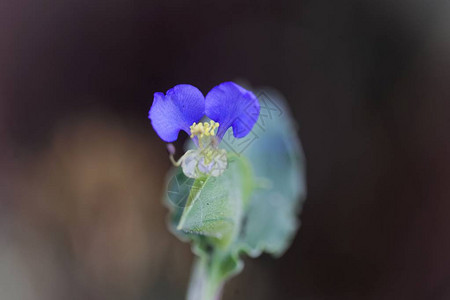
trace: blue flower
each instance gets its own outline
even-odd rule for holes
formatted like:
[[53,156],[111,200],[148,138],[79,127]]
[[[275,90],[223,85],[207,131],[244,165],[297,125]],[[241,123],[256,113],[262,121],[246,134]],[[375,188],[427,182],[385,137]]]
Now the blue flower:
[[[196,87],[186,84],[180,84],[167,91],[166,95],[158,92],[154,94],[154,101],[149,112],[149,118],[155,130],[161,139],[169,143],[176,140],[181,130],[189,134],[199,149],[188,150],[177,163],[173,158],[174,150],[173,146],[168,148],[170,153],[170,158],[174,165],[179,166],[181,165],[186,176],[193,178],[197,178],[205,174],[218,177],[227,168],[227,159],[226,150],[217,148],[227,130],[232,127],[235,138],[243,138],[251,131],[258,118],[260,110],[259,102],[253,93],[232,82],[225,82],[213,88],[205,97]],[[205,116],[209,118],[209,122],[200,122]]]
[[260,112],[260,106],[258,101],[253,93],[232,82],[225,82],[215,87],[208,93],[206,97],[205,112],[208,117],[220,124],[217,135],[221,139],[230,126],[233,128],[233,135],[237,138],[243,138],[250,132],[257,120]]
[[156,132],[163,141],[172,142],[176,140],[181,129],[192,136],[192,131],[205,115],[214,121],[218,123],[218,129],[217,136],[220,141],[227,130],[231,127],[233,128],[233,135],[237,138],[245,137],[252,129],[258,118],[260,110],[259,102],[253,93],[232,82],[225,82],[215,87],[207,94],[206,99],[203,95],[196,87],[186,84],[180,84],[167,91],[166,95],[159,92],[154,94],[154,101],[149,112],[149,118]]
[[190,126],[195,122],[199,122],[204,115],[205,107],[205,100],[203,94],[194,86],[186,84],[180,84],[167,91],[166,95],[160,92],[154,93],[154,100],[149,113],[149,118],[154,129],[161,139],[167,142],[172,142],[176,140],[180,131],[183,130],[188,133],[190,132]]

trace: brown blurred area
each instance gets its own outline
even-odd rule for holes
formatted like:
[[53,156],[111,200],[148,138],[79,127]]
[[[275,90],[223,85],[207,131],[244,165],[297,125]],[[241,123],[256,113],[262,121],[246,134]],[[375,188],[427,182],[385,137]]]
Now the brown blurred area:
[[[164,184],[165,152],[163,148],[154,150],[146,134],[136,126],[130,126],[114,117],[97,112],[74,116],[57,125],[50,142],[43,150],[30,156],[20,156],[10,177],[12,194],[6,210],[3,246],[6,256],[2,260],[6,265],[2,278],[19,268],[20,272],[16,278],[3,280],[0,299],[142,299],[152,281],[165,280],[177,290],[183,289],[188,273],[180,274],[177,269],[188,270],[190,261],[188,248],[169,235],[165,227],[166,209],[161,205],[162,191]],[[30,285],[29,295],[16,294],[24,283]],[[19,265],[9,265],[11,260]],[[14,288],[5,285],[18,285]]]
[[246,261],[246,270],[227,285],[223,299],[450,299],[450,291],[450,39],[450,6],[448,1],[389,0],[227,1],[64,0],[60,1],[4,0],[0,7],[0,299],[164,299],[184,299],[192,256],[189,246],[173,237],[165,226],[167,210],[163,206],[164,180],[169,164],[164,145],[154,133],[146,117],[155,91],[165,91],[177,83],[192,83],[205,92],[222,81],[243,78],[255,86],[273,86],[286,96],[297,120],[307,160],[308,198],[301,215],[302,226],[291,249],[278,261],[268,256]]

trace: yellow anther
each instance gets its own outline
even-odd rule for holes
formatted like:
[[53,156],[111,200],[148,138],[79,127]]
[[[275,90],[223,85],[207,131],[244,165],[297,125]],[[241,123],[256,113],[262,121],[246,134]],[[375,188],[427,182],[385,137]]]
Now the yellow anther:
[[197,124],[195,121],[191,127],[190,125],[190,130],[191,134],[190,137],[193,138],[196,136],[200,138],[202,138],[205,136],[215,136],[215,129],[219,128],[219,123],[216,122],[212,120],[208,123],[206,122]]
[[208,132],[207,135],[215,136],[215,128],[216,130],[219,126],[219,123],[215,122],[211,120],[208,128]]

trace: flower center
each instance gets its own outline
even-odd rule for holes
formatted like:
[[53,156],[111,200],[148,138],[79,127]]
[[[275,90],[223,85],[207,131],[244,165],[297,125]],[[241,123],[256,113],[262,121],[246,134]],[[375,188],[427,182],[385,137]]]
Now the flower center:
[[197,149],[188,150],[178,161],[174,160],[173,156],[175,152],[173,145],[169,145],[168,149],[172,163],[177,167],[181,165],[183,172],[187,177],[194,178],[198,178],[205,175],[210,175],[216,177],[221,175],[227,167],[228,163],[226,150],[218,148],[219,141],[217,139],[215,130],[219,127],[219,123],[212,121],[206,122],[194,123],[190,128],[190,136],[192,139],[196,138]]
[[202,138],[205,136],[215,136],[215,129],[219,128],[219,123],[216,122],[212,120],[208,123],[209,122],[201,122],[197,124],[195,121],[191,127],[190,125],[190,129],[191,133],[190,137],[193,138],[196,136],[200,138]]
[[216,122],[212,120],[209,123],[207,122],[194,123],[190,128],[191,135],[189,136],[193,139],[197,137],[198,145],[201,148],[217,145],[216,134],[215,130],[219,127],[219,123]]

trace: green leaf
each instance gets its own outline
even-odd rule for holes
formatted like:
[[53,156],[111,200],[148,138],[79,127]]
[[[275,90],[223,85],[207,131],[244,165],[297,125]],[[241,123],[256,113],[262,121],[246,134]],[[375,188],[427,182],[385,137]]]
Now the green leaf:
[[252,166],[254,175],[260,186],[252,195],[250,205],[245,215],[246,221],[237,244],[246,252],[254,257],[265,251],[279,257],[287,250],[299,226],[298,215],[306,194],[306,190],[304,170],[304,158],[300,143],[296,133],[296,127],[284,102],[281,95],[274,91],[266,90],[254,92],[260,97],[261,111],[260,117],[252,132],[257,138],[240,154],[248,158]]
[[[179,170],[169,185],[168,202],[172,212],[171,217],[173,230],[175,226],[177,235],[183,238],[188,237],[192,239],[196,239],[195,235],[208,237],[210,243],[221,248],[225,248],[234,241],[241,228],[242,217],[244,212],[244,206],[248,201],[252,187],[251,175],[248,164],[241,158],[231,155],[229,158],[229,166],[225,172],[219,177],[206,176],[193,180],[188,180]],[[186,198],[189,188],[191,190]]]
[[166,196],[164,200],[165,205],[168,207],[170,212],[168,217],[169,225],[169,229],[179,238],[184,241],[188,240],[188,236],[184,234],[176,229],[182,215],[184,208],[186,205],[190,192],[195,180],[191,178],[186,177],[183,172],[181,168],[173,168],[169,173],[167,177],[167,192]]

